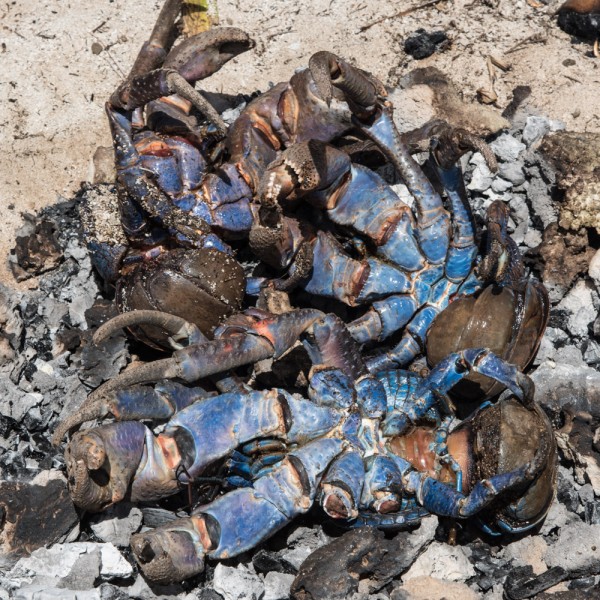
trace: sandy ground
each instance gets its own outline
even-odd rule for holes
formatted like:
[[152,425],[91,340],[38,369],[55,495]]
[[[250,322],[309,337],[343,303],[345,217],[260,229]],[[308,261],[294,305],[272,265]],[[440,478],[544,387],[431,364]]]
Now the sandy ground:
[[[597,101],[600,78],[600,59],[593,59],[590,44],[575,43],[556,26],[552,16],[561,2],[550,0],[546,6],[532,0],[442,1],[434,4],[416,0],[381,0],[376,3],[359,0],[271,0],[257,3],[238,0],[217,0],[221,24],[238,26],[250,32],[257,42],[256,48],[225,67],[223,71],[204,83],[205,89],[250,92],[288,78],[295,68],[306,65],[310,55],[320,49],[330,49],[391,83],[416,66],[435,66],[449,74],[459,86],[466,101],[476,101],[476,89],[491,87],[486,61],[489,54],[510,66],[508,71],[497,70],[495,109],[500,113],[509,102],[516,85],[531,85],[530,110],[562,121],[573,131],[600,131],[600,106]],[[0,251],[6,256],[14,244],[14,233],[23,212],[32,212],[63,197],[70,197],[89,176],[91,159],[96,147],[111,144],[102,108],[106,99],[127,72],[139,48],[150,31],[162,2],[158,0],[98,0],[94,2],[54,0],[3,1],[0,10],[0,144],[3,150],[0,165]],[[447,50],[417,62],[403,51],[404,39],[419,28],[445,31],[453,43]],[[14,285],[4,260],[0,262],[0,281]],[[430,5],[404,15],[399,13],[425,4]]]

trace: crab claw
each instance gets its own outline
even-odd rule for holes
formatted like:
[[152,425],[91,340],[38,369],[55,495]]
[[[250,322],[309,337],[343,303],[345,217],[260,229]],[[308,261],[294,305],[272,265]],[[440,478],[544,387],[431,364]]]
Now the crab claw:
[[329,105],[334,94],[333,89],[334,87],[341,91],[352,112],[360,119],[368,118],[376,111],[380,98],[388,95],[385,88],[379,80],[368,73],[351,65],[334,54],[326,51],[321,51],[314,54],[309,61],[309,68],[315,84],[323,100]]
[[145,435],[146,429],[140,422],[128,422],[109,425],[89,431],[78,433],[72,439],[65,452],[69,488],[73,501],[76,505],[91,511],[98,511],[122,500],[125,496],[141,460],[145,444]]
[[192,84],[213,74],[235,56],[254,47],[254,42],[246,33],[239,29],[230,27],[212,29],[189,38],[173,49],[167,57],[161,69],[157,69],[128,78],[111,96],[110,105],[128,110],[142,106],[153,100],[179,91],[175,82],[180,78]]
[[466,152],[473,151],[481,153],[490,171],[497,172],[498,168],[496,157],[488,144],[481,138],[462,128],[455,128],[443,121],[435,121],[433,127],[429,130],[429,134],[433,136],[432,143],[432,151],[437,162],[444,169],[450,169]]
[[204,557],[206,550],[210,548],[210,540],[204,519],[191,517],[182,519],[154,530],[134,535],[131,539],[132,551],[146,578],[158,584],[166,584],[184,580],[204,571]]

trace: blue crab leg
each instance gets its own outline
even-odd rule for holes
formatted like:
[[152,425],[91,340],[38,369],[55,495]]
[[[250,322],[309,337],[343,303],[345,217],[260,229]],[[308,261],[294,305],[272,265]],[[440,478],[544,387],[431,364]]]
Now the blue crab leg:
[[477,249],[471,213],[469,209],[462,174],[462,169],[456,164],[449,168],[444,168],[437,164],[435,160],[431,160],[443,186],[451,206],[453,231],[445,267],[445,275],[451,282],[461,283],[469,274],[473,268],[477,253]]
[[384,455],[376,455],[368,458],[366,462],[366,475],[361,500],[361,506],[370,508],[374,511],[380,513],[387,513],[396,512],[400,509],[403,486],[402,473],[393,459]]
[[383,430],[386,435],[399,435],[406,431],[411,425],[425,416],[430,409],[445,399],[445,405],[441,406],[446,412],[451,405],[446,396],[452,387],[471,372],[480,373],[500,382],[511,390],[525,406],[529,406],[533,403],[534,387],[530,378],[520,372],[517,367],[506,362],[487,349],[478,348],[465,350],[451,354],[432,369],[430,373],[415,390],[415,399],[410,405],[403,408],[402,413],[395,411],[389,412],[383,425]]
[[337,519],[350,519],[358,516],[358,507],[360,503],[365,477],[365,467],[361,453],[353,449],[348,449],[333,461],[322,480],[321,489],[320,503],[326,513],[331,517]]
[[447,442],[449,429],[453,421],[453,417],[445,417],[441,422],[436,431],[434,442],[430,445],[430,449],[435,452],[437,461],[436,468],[436,472],[439,473],[443,465],[447,465],[454,472],[456,480],[456,490],[462,493],[463,483],[463,473],[459,463],[455,460],[453,456],[449,454]]
[[404,204],[386,182],[372,170],[360,165],[352,164],[345,153],[323,142],[312,140],[304,143],[297,143],[288,148],[270,165],[262,179],[259,193],[262,203],[276,201],[281,203],[292,192],[306,197],[310,203],[324,209],[333,222],[348,227],[372,240],[379,256],[390,261],[405,271],[421,270],[426,264],[416,239],[414,217],[409,207]]
[[115,390],[114,395],[107,395],[105,399],[104,414],[97,416],[102,418],[110,414],[120,421],[131,420],[166,420],[170,418],[176,413],[197,401],[207,398],[211,395],[200,387],[189,387],[168,380],[157,384],[153,387],[138,385],[119,390]]
[[431,513],[443,516],[458,518],[469,518],[486,508],[500,495],[511,491],[531,481],[540,468],[543,461],[542,452],[538,451],[532,461],[514,470],[496,475],[488,479],[477,481],[470,492],[466,494],[460,492],[448,485],[417,471],[410,472],[406,478],[406,489],[415,495],[418,502]]
[[[90,394],[78,411],[58,425],[52,439],[56,446],[68,431],[84,422],[101,416],[110,410],[110,402],[115,391],[135,384],[148,383],[163,379],[179,379],[191,383],[203,378],[267,358],[279,357],[295,343],[301,334],[323,315],[319,310],[301,309],[277,316],[267,315],[250,310],[229,320],[230,326],[222,325],[214,334],[221,337],[212,341],[192,345],[175,351],[171,358],[154,361],[124,372],[101,386]],[[141,311],[133,311],[115,318],[119,324],[125,319],[136,319]],[[112,325],[106,325],[108,331]]]
[[313,250],[313,270],[311,278],[304,286],[307,292],[318,295],[335,298],[351,306],[366,304],[390,295],[400,293],[407,294],[413,291],[414,286],[411,277],[399,269],[376,258],[370,258],[363,261],[355,260],[345,253],[331,235],[325,232],[319,232]]
[[[382,354],[371,357],[366,361],[369,369],[372,373],[377,373],[395,367],[408,365],[420,352],[425,342],[427,332],[431,324],[440,311],[440,307],[433,304],[427,303],[414,313],[406,326],[402,337],[399,343],[393,348]],[[442,281],[440,287],[447,287],[447,284],[452,282]],[[381,314],[386,314],[382,310]]]
[[306,513],[313,503],[323,474],[334,459],[343,449],[343,441],[333,438],[324,438],[314,441],[288,455],[284,461],[270,472],[257,480],[252,488],[237,489],[196,510],[192,517],[173,522],[152,531],[134,535],[131,541],[133,552],[146,577],[154,582],[167,583],[189,577],[203,570],[205,556],[220,559],[235,556],[255,546],[272,535],[298,515]]
[[448,212],[444,209],[442,199],[422,171],[421,168],[411,155],[408,147],[403,141],[393,122],[392,115],[392,109],[390,105],[384,105],[371,124],[361,121],[355,117],[356,122],[369,138],[374,140],[395,166],[415,200],[417,209],[417,238],[425,258],[432,264],[439,264],[445,261],[450,239],[450,218]]
[[260,438],[278,438],[290,444],[304,444],[327,433],[338,424],[343,415],[334,409],[316,406],[311,401],[294,398],[282,390],[226,394],[203,399],[178,412],[168,423],[164,432],[156,436],[140,422],[118,422],[75,434],[65,453],[74,502],[85,509],[96,510],[121,500],[126,496],[133,501],[147,501],[174,494],[181,485],[192,481],[208,467],[225,458],[241,445]]

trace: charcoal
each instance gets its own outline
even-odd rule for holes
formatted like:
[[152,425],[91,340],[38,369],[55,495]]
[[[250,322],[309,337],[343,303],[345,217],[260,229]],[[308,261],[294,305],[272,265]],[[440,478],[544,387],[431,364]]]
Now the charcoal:
[[307,600],[328,599],[332,600],[346,598],[358,591],[359,580],[369,578],[369,592],[373,593],[384,587],[395,577],[407,570],[430,539],[436,524],[433,519],[426,519],[422,525],[423,531],[417,530],[410,534],[402,532],[390,539],[385,537],[383,532],[373,528],[363,528],[350,531],[314,552],[302,565],[291,589],[292,598]]
[[262,573],[276,572],[288,574],[296,574],[297,570],[294,566],[278,555],[277,553],[268,551],[262,549],[255,553],[252,559],[252,562],[257,572]]
[[63,251],[57,240],[56,224],[49,220],[43,219],[36,222],[34,217],[26,214],[25,219],[30,222],[24,226],[31,231],[24,235],[16,236],[16,245],[13,251],[17,261],[10,263],[14,275],[18,282],[56,268],[63,258]]
[[165,524],[174,520],[176,517],[175,513],[164,509],[152,507],[144,507],[141,509],[143,517],[143,525],[149,528],[155,528]]
[[405,52],[415,59],[420,60],[430,56],[440,49],[445,47],[444,43],[449,41],[445,32],[441,31],[428,32],[423,29],[418,29],[416,32],[405,40],[404,47]]
[[567,572],[559,566],[553,568],[535,577],[531,566],[524,567],[517,567],[509,573],[505,583],[504,589],[507,597],[511,600],[521,600],[534,597],[538,594],[563,581],[567,576]]
[[596,576],[586,577],[571,580],[568,585],[569,590],[586,590],[591,588],[595,586],[597,577],[596,579]]
[[23,483],[0,482],[0,504],[3,514],[0,542],[3,558],[8,559],[15,559],[29,554],[36,549],[56,541],[73,527],[79,519],[70,498],[65,479],[58,478],[49,480],[45,485],[38,485]]
[[557,21],[559,27],[568,34],[581,38],[592,40],[597,39],[600,35],[600,12],[591,10],[576,11],[571,9],[560,8]]

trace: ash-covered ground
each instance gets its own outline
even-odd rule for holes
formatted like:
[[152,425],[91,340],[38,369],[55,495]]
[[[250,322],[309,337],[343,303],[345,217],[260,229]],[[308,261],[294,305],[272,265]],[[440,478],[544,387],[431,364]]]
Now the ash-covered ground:
[[[185,505],[185,497],[153,506],[134,506],[125,504],[98,515],[76,513],[67,494],[61,451],[48,442],[55,425],[81,403],[90,389],[111,378],[145,350],[117,335],[98,348],[91,344],[91,331],[112,314],[112,308],[93,270],[81,233],[78,209],[88,193],[85,189],[74,199],[65,199],[30,220],[16,241],[12,261],[26,270],[50,269],[39,277],[38,290],[23,292],[0,289],[0,470],[0,504],[2,508],[0,598],[38,599],[45,598],[177,598],[210,600],[311,598],[448,599],[590,598],[600,593],[600,374],[597,367],[600,360],[600,259],[597,214],[600,137],[566,134],[564,124],[520,109],[517,101],[499,124],[482,108],[475,115],[491,135],[491,146],[499,160],[499,173],[491,174],[479,154],[465,157],[466,176],[477,221],[481,223],[488,203],[498,198],[510,203],[512,232],[531,270],[549,289],[552,305],[550,323],[531,372],[537,386],[536,397],[552,418],[561,450],[557,499],[540,531],[512,542],[489,539],[470,526],[459,527],[457,545],[448,544],[448,524],[432,516],[424,519],[419,529],[390,536],[371,530],[344,533],[327,525],[318,509],[288,527],[253,552],[231,561],[209,562],[205,574],[182,585],[150,588],[140,575],[127,547],[131,533],[162,523]],[[412,90],[410,77],[390,95],[398,107]],[[467,120],[474,115],[457,102],[454,113]],[[26,276],[17,266],[14,273]]]

